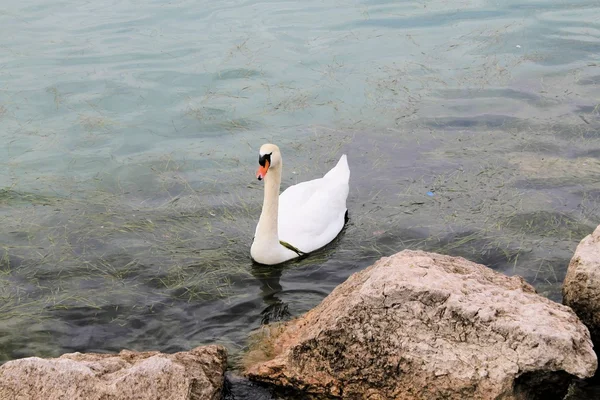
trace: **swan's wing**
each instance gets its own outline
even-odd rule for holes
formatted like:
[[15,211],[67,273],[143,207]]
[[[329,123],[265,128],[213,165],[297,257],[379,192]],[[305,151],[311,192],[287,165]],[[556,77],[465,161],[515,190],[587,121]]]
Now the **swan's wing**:
[[323,178],[316,179],[299,183],[289,187],[282,192],[280,196],[280,210],[284,201],[284,206],[291,210],[305,207],[310,200],[316,194],[325,194],[332,195],[339,192],[339,195],[343,197],[344,208],[348,192],[344,192],[344,186],[348,186],[350,172],[345,153],[341,157],[336,166],[326,173]]
[[343,183],[333,184],[324,180],[320,180],[316,184],[306,188],[315,189],[302,205],[294,201],[280,200],[280,208],[278,228],[280,239],[289,243],[306,253],[316,250],[324,246],[336,237],[343,227],[346,210],[346,199],[348,191],[348,185]]
[[322,178],[300,183],[290,187],[281,194],[279,205],[279,220],[278,227],[280,239],[286,241],[304,252],[310,252],[322,247],[334,239],[343,227],[345,221],[346,201],[349,190],[349,170],[345,154],[335,167]]
[[313,195],[321,189],[323,177],[315,180],[301,182],[285,189],[280,195],[279,202],[281,207],[282,202],[284,203],[284,207],[291,209],[295,207],[300,207],[308,202]]

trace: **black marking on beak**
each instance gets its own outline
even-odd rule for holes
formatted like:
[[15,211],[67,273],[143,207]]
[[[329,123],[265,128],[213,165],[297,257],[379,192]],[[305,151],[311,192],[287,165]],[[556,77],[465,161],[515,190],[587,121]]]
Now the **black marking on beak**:
[[270,158],[272,153],[268,153],[270,154],[259,155],[259,165],[262,165],[260,166],[265,167],[267,160],[269,163],[270,166],[271,164],[271,158]]

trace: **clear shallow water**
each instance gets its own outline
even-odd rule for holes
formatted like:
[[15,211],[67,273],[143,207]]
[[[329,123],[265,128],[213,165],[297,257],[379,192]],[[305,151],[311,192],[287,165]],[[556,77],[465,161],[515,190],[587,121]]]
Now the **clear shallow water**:
[[[579,240],[600,223],[600,6],[594,1],[493,2],[489,1],[241,2],[61,2],[53,4],[31,1],[0,4],[0,225],[0,361],[33,355],[54,356],[70,351],[117,351],[123,349],[177,351],[212,342],[228,345],[235,363],[249,332],[265,322],[297,315],[317,305],[337,284],[380,257],[411,247],[464,256],[508,274],[521,274],[543,294],[560,302],[560,287],[569,260]],[[323,175],[345,151],[351,164],[350,222],[338,241],[308,259],[273,269],[253,266],[248,253],[262,198],[262,185],[254,179],[258,147],[268,140],[280,144],[285,159],[284,186]]]

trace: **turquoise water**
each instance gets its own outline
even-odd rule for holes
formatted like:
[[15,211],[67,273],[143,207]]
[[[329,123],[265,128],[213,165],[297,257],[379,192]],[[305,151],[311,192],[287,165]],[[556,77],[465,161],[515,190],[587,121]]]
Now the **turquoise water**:
[[[560,302],[560,286],[575,245],[600,222],[600,7],[596,1],[387,1],[53,2],[0,3],[0,265],[0,361],[33,355],[55,356],[68,351],[117,351],[121,349],[177,351],[212,342],[226,343],[236,361],[248,333],[265,322],[295,316],[311,308],[350,275],[382,256],[411,247],[467,257],[504,273],[523,275],[541,293]],[[265,141],[280,144],[285,162],[284,186],[323,175],[345,151],[351,166],[350,223],[337,241],[311,258],[277,268],[253,267],[248,251],[262,200],[262,185],[254,179],[258,149]]]

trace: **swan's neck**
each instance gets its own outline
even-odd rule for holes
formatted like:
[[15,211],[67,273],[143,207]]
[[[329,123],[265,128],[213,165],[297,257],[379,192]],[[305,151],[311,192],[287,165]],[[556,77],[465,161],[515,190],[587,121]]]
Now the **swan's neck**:
[[281,180],[281,164],[276,168],[270,168],[264,179],[264,195],[262,211],[259,221],[259,227],[255,238],[261,241],[279,243],[278,230],[278,217],[279,195]]

